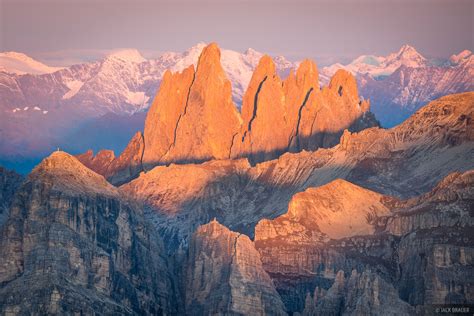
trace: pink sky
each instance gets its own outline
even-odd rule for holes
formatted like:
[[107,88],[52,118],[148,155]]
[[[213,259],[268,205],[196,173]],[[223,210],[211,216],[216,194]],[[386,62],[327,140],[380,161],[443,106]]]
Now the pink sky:
[[474,0],[447,0],[335,1],[151,1],[73,0],[64,1],[38,0],[0,0],[0,51],[10,50],[23,52],[47,62],[67,64],[99,58],[110,51],[119,48],[136,48],[146,55],[151,56],[163,51],[183,51],[201,41],[209,42],[215,41],[225,48],[243,51],[249,47],[274,55],[284,55],[293,60],[309,57],[324,63],[347,60],[362,54],[377,54],[384,55],[397,50],[404,44],[409,44],[417,48],[424,55],[434,57],[445,57],[465,49],[473,50],[473,20]]

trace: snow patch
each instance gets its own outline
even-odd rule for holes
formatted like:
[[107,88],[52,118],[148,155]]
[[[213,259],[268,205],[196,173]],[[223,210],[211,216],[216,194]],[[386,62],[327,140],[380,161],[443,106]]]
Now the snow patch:
[[37,105],[36,107],[35,105],[34,110],[39,111],[41,111],[41,107],[40,109]]
[[145,92],[136,92],[128,91],[126,95],[126,102],[130,104],[138,106],[142,106],[146,105],[149,99],[149,97],[145,95]]
[[108,58],[117,59],[127,62],[140,63],[145,62],[146,60],[140,53],[138,50],[134,49],[125,49],[127,50],[123,50],[117,51],[109,55]]
[[328,67],[324,67],[321,73],[325,76],[330,77],[339,69],[344,69],[354,74],[367,74],[375,78],[389,75],[396,71],[399,67],[404,66],[412,68],[417,68],[426,66],[427,62],[426,58],[417,52],[416,49],[408,45],[403,45],[398,52],[392,53],[387,56],[362,55],[355,59],[349,64],[345,65],[339,64],[334,64]]
[[8,73],[21,75],[22,74],[41,74],[52,73],[59,70],[64,69],[61,67],[51,67],[44,64],[22,53],[14,52],[2,52],[0,55],[0,70]]
[[47,110],[43,110],[42,112],[43,114],[47,114],[49,112]]
[[26,111],[30,108],[28,107],[24,107],[23,110]]
[[71,98],[78,93],[82,86],[83,86],[84,82],[76,80],[72,81],[70,81],[65,83],[66,86],[70,89],[67,93],[63,95],[62,99],[69,99]]

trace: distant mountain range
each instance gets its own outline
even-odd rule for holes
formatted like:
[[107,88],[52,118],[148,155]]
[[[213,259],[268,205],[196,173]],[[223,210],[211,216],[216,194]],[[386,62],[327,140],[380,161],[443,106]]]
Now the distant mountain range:
[[449,94],[474,90],[474,57],[471,51],[466,50],[445,60],[428,60],[409,45],[404,45],[397,53],[393,53],[385,57],[381,56],[365,55],[358,57],[348,65],[335,64],[322,69],[322,78],[327,78],[339,69],[344,69],[354,74],[357,78],[361,95],[371,100],[372,110],[384,127],[391,127],[400,123],[422,106],[430,101],[442,96]]
[[[126,50],[113,53],[99,61],[62,68],[50,67],[20,53],[12,52],[0,53],[0,156],[0,163],[23,172],[27,171],[42,157],[57,147],[76,153],[84,151],[89,148],[97,149],[106,147],[118,152],[124,149],[131,136],[137,131],[143,129],[144,114],[151,104],[166,70],[181,71],[191,64],[195,65],[205,44],[200,43],[183,53],[167,52],[155,59],[146,59],[136,50]],[[433,99],[446,94],[474,90],[474,57],[470,51],[464,51],[441,63],[428,60],[422,56],[412,47],[405,45],[399,51],[386,57],[363,55],[347,65],[336,64],[320,69],[320,80],[323,85],[327,84],[330,76],[338,69],[343,68],[354,74],[358,82],[361,96],[371,100],[371,108],[383,126],[392,126],[401,122],[422,105]],[[232,99],[240,110],[243,95],[250,81],[252,73],[263,54],[250,48],[243,53],[222,49],[221,64],[232,85]],[[280,55],[273,58],[279,75],[284,78],[291,69],[296,69],[300,62],[291,62]],[[112,137],[104,137],[104,135],[123,135]]]

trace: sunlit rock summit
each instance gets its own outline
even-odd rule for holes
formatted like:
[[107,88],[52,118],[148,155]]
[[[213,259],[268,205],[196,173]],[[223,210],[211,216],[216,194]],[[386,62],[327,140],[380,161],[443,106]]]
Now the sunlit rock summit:
[[[268,56],[262,57],[253,75],[243,99],[242,114],[238,111],[232,100],[232,92],[231,85],[220,63],[220,48],[214,43],[204,47],[195,70],[193,65],[178,73],[166,72],[158,93],[148,113],[142,138],[143,146],[134,146],[138,151],[133,152],[128,149],[137,138],[132,141],[118,160],[132,163],[131,156],[140,157],[140,162],[133,162],[134,166],[140,166],[145,171],[157,165],[208,161],[212,159],[247,158],[253,163],[273,159],[288,151],[295,152],[333,146],[337,143],[344,130],[358,131],[379,124],[369,110],[369,102],[359,99],[356,82],[350,73],[342,70],[335,74],[328,87],[320,89],[317,66],[314,62],[306,60],[284,80],[279,78],[274,61]],[[116,184],[137,176],[140,168],[131,168],[111,161],[105,173],[104,168],[92,162],[90,157],[82,157],[83,162]]]

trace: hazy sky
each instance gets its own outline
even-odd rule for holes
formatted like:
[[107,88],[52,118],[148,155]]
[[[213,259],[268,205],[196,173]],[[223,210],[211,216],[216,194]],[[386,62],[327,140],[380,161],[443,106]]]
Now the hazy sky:
[[427,57],[445,57],[465,49],[473,50],[474,32],[474,0],[459,0],[339,1],[185,1],[61,0],[0,0],[0,51],[20,51],[50,63],[68,63],[98,58],[109,51],[120,48],[137,48],[149,57],[163,51],[183,51],[199,42],[217,41],[221,47],[241,51],[249,47],[274,55],[284,55],[293,60],[309,57],[322,64],[337,60],[346,61],[361,54],[375,54],[384,55],[397,50],[405,43],[412,45]]

